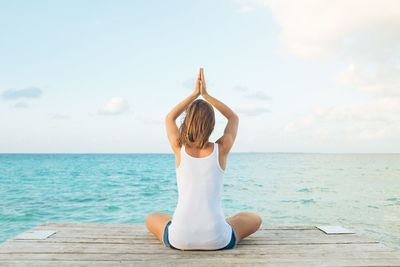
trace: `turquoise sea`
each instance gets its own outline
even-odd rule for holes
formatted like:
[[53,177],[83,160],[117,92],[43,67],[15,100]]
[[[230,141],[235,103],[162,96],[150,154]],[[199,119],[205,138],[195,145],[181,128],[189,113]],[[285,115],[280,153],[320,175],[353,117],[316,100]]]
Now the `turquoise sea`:
[[[318,154],[274,153],[231,153],[228,159],[222,204],[226,218],[240,211],[251,211],[259,213],[263,219],[263,225],[318,225],[322,224],[339,225],[371,238],[378,240],[391,247],[400,248],[400,154]],[[0,242],[47,221],[138,223],[144,224],[146,214],[156,211],[168,213],[172,215],[176,206],[178,194],[176,183],[174,154],[0,154]]]

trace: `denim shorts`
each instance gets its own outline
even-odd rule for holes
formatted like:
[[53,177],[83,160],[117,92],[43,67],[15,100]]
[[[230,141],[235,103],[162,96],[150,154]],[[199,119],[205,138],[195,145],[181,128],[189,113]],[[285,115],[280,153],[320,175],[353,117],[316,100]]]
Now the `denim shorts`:
[[[236,243],[237,240],[236,235],[232,226],[228,221],[226,221],[231,227],[232,228],[232,232],[231,239],[228,245],[224,247],[219,249],[214,249],[217,250],[232,249],[236,247],[237,244]],[[171,219],[166,225],[164,231],[163,236],[163,240],[166,247],[170,247],[171,248],[181,250],[179,249],[174,247],[169,243],[168,234],[168,228],[172,221]]]

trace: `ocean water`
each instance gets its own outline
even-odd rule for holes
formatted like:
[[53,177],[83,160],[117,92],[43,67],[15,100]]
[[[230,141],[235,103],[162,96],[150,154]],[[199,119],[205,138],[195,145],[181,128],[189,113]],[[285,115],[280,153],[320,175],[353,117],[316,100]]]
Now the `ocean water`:
[[[225,217],[231,216],[240,211],[251,211],[259,213],[263,219],[263,225],[339,225],[395,248],[400,248],[400,154],[303,154],[281,153],[231,153],[228,159],[222,201]],[[178,194],[176,183],[174,154],[0,154],[0,242],[47,221],[84,222],[145,223],[145,216],[152,212],[164,212],[172,215],[176,206]]]

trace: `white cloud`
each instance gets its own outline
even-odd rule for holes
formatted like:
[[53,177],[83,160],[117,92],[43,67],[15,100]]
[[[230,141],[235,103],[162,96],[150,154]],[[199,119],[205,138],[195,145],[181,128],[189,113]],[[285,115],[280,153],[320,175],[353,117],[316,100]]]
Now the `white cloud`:
[[321,140],[329,140],[331,137],[329,131],[325,128],[320,127],[315,130],[315,132],[314,136],[318,137]]
[[381,98],[377,100],[372,100],[368,102],[357,103],[338,106],[330,107],[320,107],[314,108],[314,114],[320,118],[330,121],[336,121],[353,122],[357,121],[362,122],[400,122],[400,116],[397,115],[400,113],[400,98],[387,98]]
[[18,102],[14,104],[14,108],[29,108],[29,105],[26,103],[22,102]]
[[284,132],[287,133],[291,133],[295,132],[299,130],[306,129],[310,127],[314,124],[315,119],[314,116],[307,116],[297,121],[288,122],[284,128]]
[[266,108],[262,107],[259,107],[253,104],[238,104],[236,108],[237,111],[244,114],[251,116],[256,116],[260,115],[264,113],[270,112],[270,110]]
[[34,87],[31,87],[22,89],[15,90],[11,89],[3,92],[2,97],[7,100],[10,99],[29,98],[38,98],[42,95],[42,91],[40,88]]
[[113,97],[115,98],[111,98],[107,104],[102,108],[99,110],[99,114],[102,115],[116,115],[125,113],[129,110],[129,106],[128,102],[124,99],[120,97]]
[[247,6],[268,8],[281,26],[280,40],[284,43],[289,53],[304,60],[313,61],[327,60],[345,62],[347,67],[334,76],[340,84],[370,96],[367,100],[349,104],[329,107],[325,106],[315,107],[311,114],[297,120],[287,123],[284,130],[287,135],[302,132],[310,138],[318,137],[322,139],[351,140],[382,140],[386,138],[394,138],[400,134],[400,74],[400,2],[396,0],[280,0],[236,0],[239,4]]
[[338,81],[345,85],[377,97],[386,96],[400,96],[400,51],[400,4],[398,0],[337,0],[333,1],[329,0],[241,0],[237,3],[244,5],[268,7],[272,12],[282,29],[279,37],[285,45],[290,53],[305,60],[343,60],[348,62],[348,67],[338,75]]
[[67,115],[59,114],[54,114],[50,117],[52,117],[52,119],[59,120],[67,120],[69,117]]
[[352,125],[349,125],[348,129],[347,129],[345,138],[349,140],[379,140],[394,136],[393,134],[395,133],[399,133],[398,129],[394,129],[391,125],[382,124],[362,123],[356,123]]
[[364,67],[360,64],[356,64],[352,63],[344,70],[337,75],[337,80],[342,84],[346,86],[351,87],[375,97],[400,97],[400,69],[398,69],[394,66],[386,65],[380,65],[378,69],[371,71]]
[[[355,53],[360,46],[363,54],[366,47],[372,48],[385,49],[380,51],[372,50],[380,54],[383,52],[390,56],[389,51],[383,51],[388,49],[395,50],[400,38],[400,13],[399,2],[396,0],[337,0],[333,1],[329,0],[261,0],[249,2],[261,4],[268,7],[272,11],[282,28],[280,38],[286,45],[291,53],[302,58],[309,59],[314,59],[322,57],[335,57],[339,54],[349,57],[348,49]],[[368,45],[363,42],[368,40]],[[369,54],[364,56],[371,56],[370,52]]]
[[248,90],[248,88],[243,86],[237,85],[233,88],[238,91],[244,92]]
[[258,92],[249,93],[242,95],[247,98],[252,98],[260,100],[270,100],[271,98],[263,92],[261,91],[256,91]]
[[285,134],[290,135],[302,133],[308,134],[309,138],[317,137],[324,140],[332,139],[353,141],[358,140],[383,140],[387,138],[394,138],[400,135],[400,118],[398,115],[400,112],[400,98],[381,98],[377,100],[363,103],[358,103],[327,107],[322,106],[314,108],[311,115],[305,116],[297,120],[287,123],[284,129]]
[[265,93],[262,91],[249,92],[249,90],[247,87],[239,85],[236,85],[234,88],[235,90],[243,93],[243,97],[248,98],[252,98],[260,100],[271,100],[271,97],[270,97]]
[[240,7],[235,11],[238,13],[247,13],[255,9],[254,8],[254,7],[247,5],[245,5]]

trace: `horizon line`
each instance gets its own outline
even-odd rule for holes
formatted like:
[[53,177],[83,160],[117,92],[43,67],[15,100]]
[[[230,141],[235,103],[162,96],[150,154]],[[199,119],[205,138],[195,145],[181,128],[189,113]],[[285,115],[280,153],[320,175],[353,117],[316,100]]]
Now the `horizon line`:
[[[169,154],[173,155],[173,152],[141,152],[0,152],[0,155],[27,154],[26,155],[32,154],[30,155],[37,154],[60,154],[66,155],[70,154],[77,155],[89,155],[100,154],[107,155],[118,154],[122,155],[145,154]],[[400,152],[262,152],[252,151],[250,152],[231,152],[228,154],[367,154],[400,154]]]

